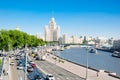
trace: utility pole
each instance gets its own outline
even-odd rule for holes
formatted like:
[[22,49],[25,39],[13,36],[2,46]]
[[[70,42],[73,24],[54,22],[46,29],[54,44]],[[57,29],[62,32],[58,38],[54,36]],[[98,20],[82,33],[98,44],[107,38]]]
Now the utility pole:
[[28,57],[27,52],[27,43],[25,46],[25,52],[26,56],[25,59],[26,57],[25,61],[26,59],[25,66],[25,80],[27,80],[27,55]]
[[86,80],[88,80],[88,49],[87,47],[86,56]]

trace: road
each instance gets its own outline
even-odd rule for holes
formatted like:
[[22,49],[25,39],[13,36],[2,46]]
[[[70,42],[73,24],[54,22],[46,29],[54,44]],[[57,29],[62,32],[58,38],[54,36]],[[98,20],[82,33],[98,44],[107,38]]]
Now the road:
[[16,63],[14,65],[10,65],[11,73],[11,80],[24,80],[25,76],[24,74],[25,74],[23,70],[17,70],[16,62],[13,58],[12,62],[13,61]]
[[50,63],[46,61],[35,61],[38,66],[47,73],[53,74],[56,80],[83,80],[85,79],[81,78],[78,76],[70,72],[69,72],[62,68],[54,64]]
[[[26,69],[20,70],[18,70],[17,67],[17,63],[15,59],[13,57],[13,60],[12,58],[10,62],[14,62],[15,64],[14,65],[10,65],[10,68],[11,72],[10,70],[11,75],[11,79],[9,80],[24,80],[25,78],[25,74],[24,70]],[[30,80],[34,80],[34,76],[37,74],[42,75],[42,73],[37,69],[39,68],[34,68],[33,72],[29,73],[29,75],[27,75],[27,80],[28,80],[32,79]],[[22,59],[22,63],[24,66],[25,61],[26,60]],[[30,79],[29,79],[29,78],[30,78]]]

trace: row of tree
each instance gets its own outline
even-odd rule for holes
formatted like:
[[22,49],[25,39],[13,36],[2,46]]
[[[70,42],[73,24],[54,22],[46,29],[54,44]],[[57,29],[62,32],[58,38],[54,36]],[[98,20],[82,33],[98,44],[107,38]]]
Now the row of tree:
[[29,47],[33,47],[45,45],[47,42],[43,41],[42,39],[38,39],[36,36],[32,35],[28,35],[27,33],[17,30],[0,30],[0,50],[7,50],[12,49],[25,47],[26,43],[28,46]]

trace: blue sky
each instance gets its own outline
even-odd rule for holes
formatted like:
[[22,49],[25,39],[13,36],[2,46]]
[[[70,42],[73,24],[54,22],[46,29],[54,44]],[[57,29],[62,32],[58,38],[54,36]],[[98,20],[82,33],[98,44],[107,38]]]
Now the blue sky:
[[21,30],[31,34],[34,34],[39,33],[44,36],[44,26],[49,24],[49,22],[53,14],[58,25],[60,25],[61,33],[61,35],[65,33],[67,33],[70,37],[71,35],[82,36],[94,36],[92,37],[100,36],[104,36],[109,38],[111,37],[120,38],[120,1],[118,0],[0,0],[0,29],[15,29],[17,26],[21,28]]

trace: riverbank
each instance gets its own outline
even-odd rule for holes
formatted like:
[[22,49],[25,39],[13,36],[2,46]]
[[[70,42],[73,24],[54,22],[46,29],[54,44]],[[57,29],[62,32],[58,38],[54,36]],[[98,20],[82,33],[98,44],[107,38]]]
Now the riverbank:
[[[60,63],[59,61],[53,59],[53,57],[55,57],[59,59],[59,57],[52,54],[51,54],[45,59],[48,61],[55,64],[56,65],[61,67],[79,76],[85,78],[86,76],[86,67],[82,65],[77,64],[70,61],[64,59],[64,63]],[[109,75],[110,73],[103,70],[98,70],[94,69],[89,67],[88,70],[88,79],[93,80],[120,80],[120,78],[119,77],[115,78],[115,77]],[[97,72],[99,71],[99,75],[97,75]]]
[[114,51],[114,50],[101,48],[95,48],[98,50],[108,52],[113,53]]

